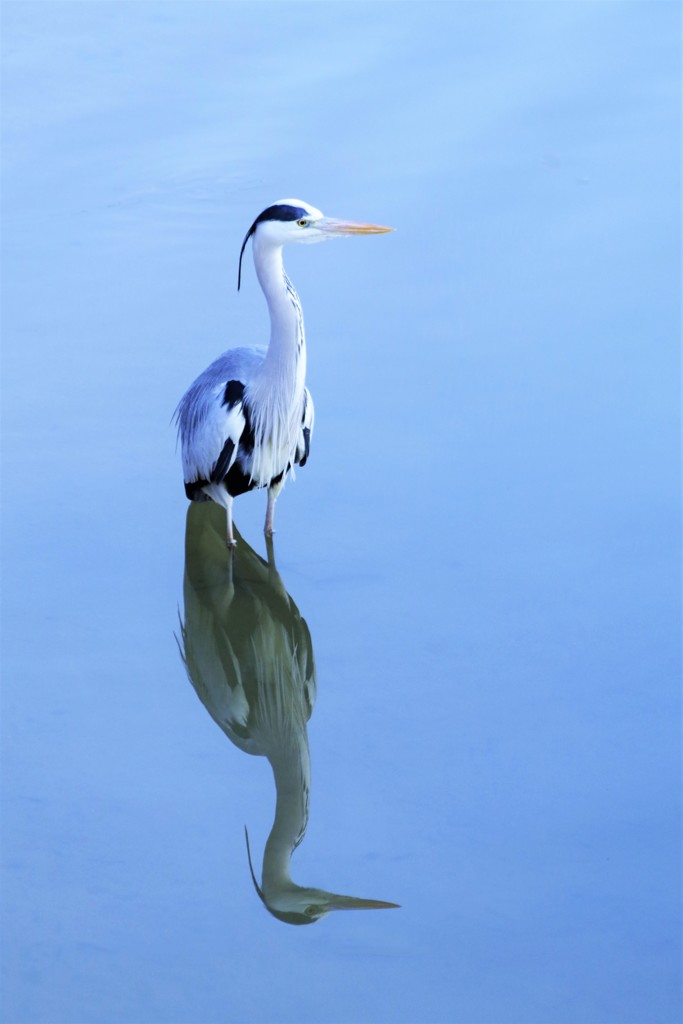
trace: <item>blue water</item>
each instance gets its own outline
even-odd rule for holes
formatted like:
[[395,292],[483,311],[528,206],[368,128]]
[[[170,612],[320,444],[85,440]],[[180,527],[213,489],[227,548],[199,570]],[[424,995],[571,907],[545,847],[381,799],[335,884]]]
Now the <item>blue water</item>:
[[[225,1022],[413,1022],[429,1024],[671,1024],[680,1018],[680,834],[679,553],[680,5],[673,3],[4,3],[3,8],[3,784],[4,1023],[9,1024],[221,1024]],[[282,196],[299,196],[331,215],[394,225],[396,233],[285,253],[305,311],[316,422],[311,459],[279,499],[275,555],[284,594],[308,625],[318,696],[306,731],[311,763],[310,823],[291,865],[297,883],[401,904],[401,910],[334,912],[311,928],[290,928],[265,912],[250,880],[243,833],[247,823],[257,870],[273,820],[275,793],[267,758],[247,756],[217,726],[189,683],[174,636],[187,619],[184,553],[187,509],[170,417],[186,385],[225,347],[267,340],[266,310],[249,261],[236,294],[238,246],[257,212]],[[246,558],[265,557],[263,493],[235,503]],[[216,597],[216,629],[230,616]]]

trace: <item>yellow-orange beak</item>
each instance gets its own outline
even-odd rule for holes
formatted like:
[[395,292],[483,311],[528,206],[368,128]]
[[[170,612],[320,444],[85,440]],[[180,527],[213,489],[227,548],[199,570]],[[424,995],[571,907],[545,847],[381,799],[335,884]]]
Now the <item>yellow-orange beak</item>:
[[314,223],[315,228],[323,232],[332,236],[338,235],[343,236],[366,234],[378,234],[392,232],[394,228],[379,225],[354,222],[326,217],[324,217]]

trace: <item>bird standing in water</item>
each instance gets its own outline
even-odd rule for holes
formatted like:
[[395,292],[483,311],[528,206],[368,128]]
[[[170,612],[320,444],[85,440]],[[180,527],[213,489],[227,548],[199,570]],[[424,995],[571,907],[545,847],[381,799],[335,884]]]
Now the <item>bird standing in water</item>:
[[232,521],[233,498],[252,489],[265,487],[269,490],[264,531],[268,537],[273,533],[275,502],[294,464],[304,465],[308,457],[314,417],[313,401],[305,385],[306,353],[302,308],[297,294],[283,267],[282,248],[287,243],[312,243],[343,236],[386,233],[392,228],[327,218],[317,209],[298,199],[284,199],[267,208],[253,222],[243,241],[239,259],[238,290],[240,286],[242,258],[249,238],[253,238],[254,267],[269,308],[271,327],[268,348],[235,348],[224,353],[197,378],[179,402],[176,415],[181,446],[186,496],[193,501],[212,500],[226,509],[228,546],[235,546]]

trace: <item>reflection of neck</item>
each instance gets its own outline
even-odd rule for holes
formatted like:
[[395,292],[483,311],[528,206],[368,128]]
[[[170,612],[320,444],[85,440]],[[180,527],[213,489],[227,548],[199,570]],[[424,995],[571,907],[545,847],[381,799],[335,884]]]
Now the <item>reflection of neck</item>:
[[294,850],[303,838],[307,826],[309,807],[310,761],[305,730],[301,736],[290,736],[286,745],[269,758],[273,771],[277,791],[275,818],[264,852],[262,875],[262,887],[266,899],[273,898],[284,889],[293,887],[290,871],[291,858]]

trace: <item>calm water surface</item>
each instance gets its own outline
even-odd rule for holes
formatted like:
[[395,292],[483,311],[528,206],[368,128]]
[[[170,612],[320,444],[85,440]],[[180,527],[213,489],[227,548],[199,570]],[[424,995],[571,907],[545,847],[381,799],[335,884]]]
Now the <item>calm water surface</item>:
[[[680,1017],[677,374],[679,248],[679,5],[674,3],[8,4],[3,6],[4,694],[4,1021],[10,1024],[214,1024],[226,1022],[400,1022],[472,1024],[669,1024]],[[332,215],[394,224],[396,233],[285,254],[304,306],[317,419],[311,461],[283,493],[271,570],[262,533],[263,493],[238,500],[239,572],[192,541],[170,417],[186,385],[223,348],[267,339],[266,310],[249,261],[239,297],[235,289],[239,245],[254,216],[278,197],[300,196]],[[311,928],[292,928],[266,913],[251,882],[243,832],[247,824],[257,877],[277,806],[270,762],[289,780],[287,821],[309,826],[290,866],[298,884],[401,905],[401,909],[334,912]],[[225,707],[242,709],[244,734],[217,726]]]

